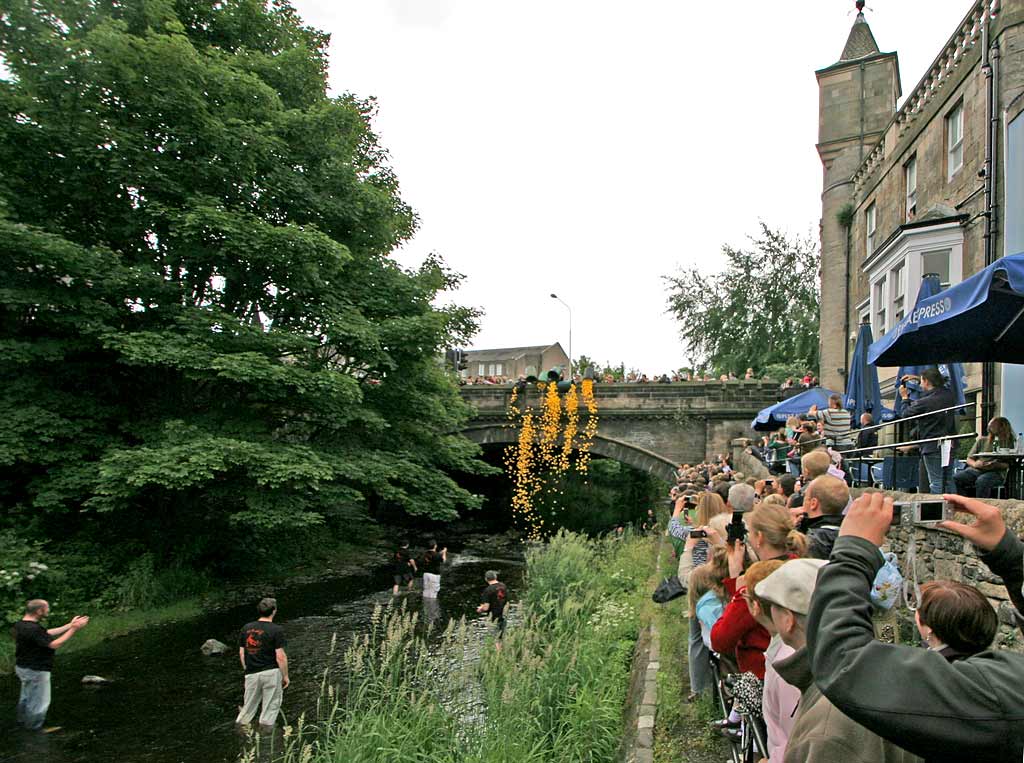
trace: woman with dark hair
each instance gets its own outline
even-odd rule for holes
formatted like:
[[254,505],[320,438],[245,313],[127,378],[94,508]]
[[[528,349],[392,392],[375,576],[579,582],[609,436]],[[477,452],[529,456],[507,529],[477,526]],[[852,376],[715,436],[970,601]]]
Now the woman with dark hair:
[[988,499],[994,489],[1003,485],[1005,481],[1009,465],[1007,461],[989,458],[977,458],[977,453],[994,452],[999,448],[1014,448],[1015,442],[1012,425],[1006,417],[995,417],[987,424],[988,435],[977,439],[966,460],[967,467],[955,473],[953,478],[959,495],[970,495],[973,487],[975,496],[980,499]]
[[918,630],[930,650],[938,652],[950,663],[984,651],[990,647],[998,628],[998,616],[988,600],[977,588],[962,583],[946,580],[938,580],[922,584],[920,601],[915,617]]

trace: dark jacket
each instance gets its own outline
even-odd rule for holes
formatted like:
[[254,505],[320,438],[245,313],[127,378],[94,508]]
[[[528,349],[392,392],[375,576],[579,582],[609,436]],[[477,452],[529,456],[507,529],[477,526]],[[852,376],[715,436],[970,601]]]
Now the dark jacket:
[[837,537],[844,515],[822,515],[812,518],[805,516],[801,521],[798,529],[808,537],[808,547],[806,557],[828,560]]
[[[878,429],[866,431],[859,431],[857,435],[857,449],[863,448],[876,447],[878,444]],[[863,455],[870,455],[868,454],[860,454]]]
[[[913,647],[886,644],[875,640],[871,617],[870,586],[884,560],[876,547],[862,538],[847,536],[836,539],[830,563],[822,568],[812,600],[807,625],[809,651],[815,683],[826,697],[849,717],[883,737],[933,763],[971,760],[1020,762],[1024,745],[1024,655],[1008,651],[987,651],[950,663],[940,653]],[[1009,531],[996,549],[982,558],[995,574],[1002,576],[1017,607],[1024,603],[1020,588],[1024,572],[1024,545]]]
[[[901,418],[929,413],[951,407],[956,404],[955,396],[950,389],[943,387],[933,389],[921,396],[918,400],[910,402],[902,411]],[[917,439],[926,439],[950,436],[957,433],[953,410],[915,420]],[[930,442],[920,445],[921,455],[927,455],[939,451],[939,442]]]
[[785,659],[774,662],[773,667],[784,681],[801,690],[801,698],[785,749],[785,763],[914,763],[920,759],[858,724],[834,706],[816,687],[811,674],[806,649],[800,649]]

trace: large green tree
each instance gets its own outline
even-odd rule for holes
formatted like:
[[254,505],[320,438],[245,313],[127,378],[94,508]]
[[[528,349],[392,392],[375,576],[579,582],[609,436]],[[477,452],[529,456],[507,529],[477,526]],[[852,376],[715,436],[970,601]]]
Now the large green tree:
[[194,556],[215,553],[227,538],[252,540],[332,520],[339,525],[377,499],[441,519],[478,501],[445,475],[453,470],[480,470],[475,447],[451,433],[467,413],[437,358],[438,348],[462,342],[476,329],[474,310],[432,307],[435,296],[459,280],[436,258],[412,272],[397,266],[388,255],[417,225],[372,128],[373,99],[327,96],[327,35],[305,26],[284,0],[9,0],[0,11],[0,48],[8,71],[0,81],[0,496],[8,525],[33,526],[46,537],[95,526],[163,548],[188,547]]
[[734,372],[741,375],[750,366],[758,372],[781,366],[816,369],[818,365],[819,309],[819,254],[816,244],[809,239],[788,237],[762,223],[759,235],[750,239],[751,246],[741,249],[723,245],[722,251],[726,259],[725,270],[708,275],[695,268],[685,269],[667,278],[669,310],[679,322],[682,343],[696,365],[722,373]]

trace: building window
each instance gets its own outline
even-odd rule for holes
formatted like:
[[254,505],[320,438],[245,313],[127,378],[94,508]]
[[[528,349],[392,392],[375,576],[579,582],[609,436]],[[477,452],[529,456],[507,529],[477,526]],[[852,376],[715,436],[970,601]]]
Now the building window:
[[951,251],[947,249],[924,252],[922,255],[922,274],[925,275],[933,273],[938,274],[942,290],[946,288],[951,284],[950,273],[950,257]]
[[923,275],[937,273],[942,289],[961,281],[963,272],[963,229],[958,221],[902,229],[894,240],[877,251],[864,269],[870,285],[867,302],[858,306],[858,315],[870,313],[872,329],[877,337],[899,325],[911,311],[917,299]]
[[486,368],[485,364],[481,363],[480,363],[478,367],[478,376],[484,376],[486,373]]
[[866,253],[869,257],[874,249],[875,241],[875,237],[877,226],[877,212],[875,203],[873,202],[867,207],[865,216],[866,224]]
[[906,164],[904,168],[905,172],[906,200],[906,221],[914,219],[916,212],[917,188],[917,163],[915,154]]
[[887,320],[886,277],[884,276],[875,282],[873,292],[873,302],[875,309],[875,318],[873,328],[875,336],[882,336],[887,330]]
[[497,363],[496,366],[495,374],[499,376],[503,375],[503,367],[502,363]]
[[963,167],[963,103],[959,102],[949,113],[946,119],[947,147],[947,158],[948,178],[951,179]]
[[892,292],[891,299],[891,325],[894,326],[904,317],[906,311],[907,269],[904,262],[900,262],[897,266],[892,269],[888,278]]

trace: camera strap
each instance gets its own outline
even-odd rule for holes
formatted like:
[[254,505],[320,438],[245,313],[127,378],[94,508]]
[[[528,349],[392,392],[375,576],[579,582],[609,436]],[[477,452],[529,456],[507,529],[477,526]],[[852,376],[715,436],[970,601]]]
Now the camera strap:
[[912,527],[907,547],[906,564],[909,573],[903,584],[903,598],[905,607],[911,611],[916,611],[921,597],[916,558],[917,531]]

